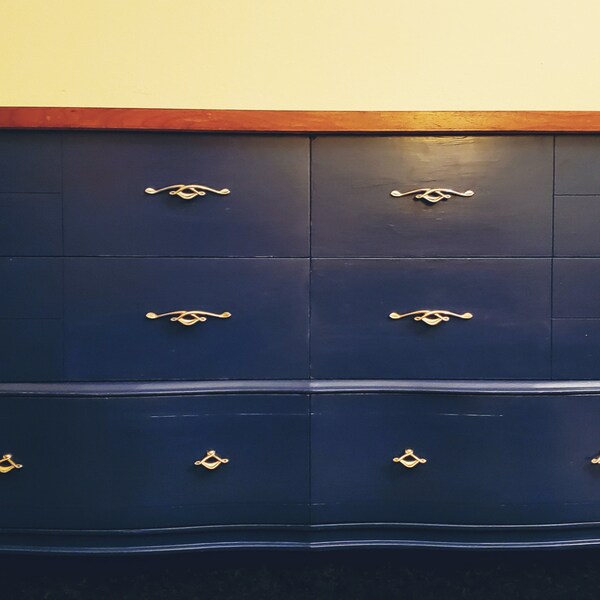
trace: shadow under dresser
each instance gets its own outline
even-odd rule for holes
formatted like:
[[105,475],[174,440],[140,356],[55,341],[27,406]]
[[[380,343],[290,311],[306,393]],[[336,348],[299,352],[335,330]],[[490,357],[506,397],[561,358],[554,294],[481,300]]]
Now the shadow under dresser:
[[27,109],[0,109],[0,503],[0,552],[108,553],[252,547],[311,548],[362,546],[436,546],[470,548],[528,548],[600,544],[600,170],[600,135],[529,129],[469,133],[471,127],[404,129],[318,127],[309,118],[303,128],[265,127],[252,133],[239,126],[189,125],[164,111],[166,125],[134,124],[134,110],[90,124],[55,122],[24,126],[10,121]]

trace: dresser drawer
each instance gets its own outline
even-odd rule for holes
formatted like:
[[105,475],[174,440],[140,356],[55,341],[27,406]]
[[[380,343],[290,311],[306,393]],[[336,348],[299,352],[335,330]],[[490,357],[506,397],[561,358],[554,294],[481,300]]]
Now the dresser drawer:
[[59,133],[49,132],[22,132],[0,131],[0,194],[11,193],[57,193],[61,191],[61,141]]
[[600,195],[587,195],[585,196],[559,196],[555,197],[554,222],[554,252],[556,256],[587,257],[600,256],[600,237],[598,236],[597,225],[600,218]]
[[[53,529],[130,529],[209,525],[299,523],[308,520],[308,400],[303,395],[261,396],[221,396],[144,398],[54,398],[50,399],[4,398],[1,402],[3,418],[0,422],[0,456],[12,453],[12,460],[23,467],[0,474],[2,501],[0,528]],[[211,449],[217,453],[205,461],[212,469],[194,463],[204,460]],[[11,466],[6,460],[0,466],[5,469]]]
[[[355,257],[532,256],[550,256],[552,244],[552,220],[553,150],[551,137],[392,137],[339,138],[317,138],[313,145],[312,160],[312,189],[313,257]],[[441,199],[437,189],[453,190],[445,193],[451,197]],[[391,192],[403,194],[415,190],[412,194],[394,198]],[[427,197],[416,198],[428,189]],[[473,194],[464,198],[456,192]]]
[[[223,136],[182,134],[109,133],[66,134],[64,153],[65,183],[64,199],[65,253],[69,255],[254,256],[308,256],[309,223],[308,172],[308,140],[300,138]],[[197,190],[205,194],[190,198],[171,195],[172,189],[154,194],[145,193],[148,188],[158,190],[179,184],[205,186],[213,190]],[[183,195],[194,195],[194,190],[183,190]]]
[[[253,379],[304,378],[308,376],[308,281],[309,267],[307,259],[265,259],[65,258],[65,311],[66,378],[72,380]],[[150,312],[154,315],[174,314],[152,319],[146,317]],[[182,316],[184,311],[202,311]]]
[[574,195],[581,194],[600,194],[600,136],[556,136],[555,163],[555,193],[560,194]]
[[[454,379],[508,378],[541,379],[550,377],[550,259],[463,259],[333,260],[314,260],[312,281],[311,338],[312,375],[317,378]],[[453,315],[422,314],[426,311],[450,311]],[[389,317],[415,312],[422,311],[397,320]]]
[[574,522],[598,522],[600,513],[600,465],[591,463],[600,450],[600,397],[524,396],[468,396],[401,394],[354,394],[312,397],[312,514],[314,523],[377,523],[493,525],[527,525]]
[[60,379],[62,375],[62,316],[63,304],[62,293],[63,277],[60,259],[48,258],[0,258],[0,283],[2,290],[0,297],[0,381],[52,381]]

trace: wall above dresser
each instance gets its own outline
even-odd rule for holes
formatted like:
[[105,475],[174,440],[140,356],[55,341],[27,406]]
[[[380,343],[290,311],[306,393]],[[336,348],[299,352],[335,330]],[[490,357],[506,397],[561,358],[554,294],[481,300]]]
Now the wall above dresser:
[[127,552],[248,546],[301,547],[371,546],[538,547],[599,544],[600,528],[600,248],[595,223],[600,210],[600,113],[280,113],[114,109],[0,109],[0,303],[0,490],[7,508],[0,519],[0,550],[62,552]]

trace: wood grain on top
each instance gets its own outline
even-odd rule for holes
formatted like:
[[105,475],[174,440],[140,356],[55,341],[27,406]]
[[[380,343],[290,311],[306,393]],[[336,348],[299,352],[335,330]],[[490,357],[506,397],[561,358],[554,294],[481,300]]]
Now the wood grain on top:
[[0,128],[135,130],[206,131],[296,133],[372,133],[439,132],[600,132],[600,111],[366,111],[297,111],[117,108],[8,107],[0,107]]

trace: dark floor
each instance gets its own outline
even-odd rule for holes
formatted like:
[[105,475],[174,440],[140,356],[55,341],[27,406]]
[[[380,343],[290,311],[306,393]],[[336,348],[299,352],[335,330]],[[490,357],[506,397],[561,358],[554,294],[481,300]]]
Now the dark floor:
[[573,600],[600,599],[600,549],[583,551],[507,552],[426,551],[422,550],[319,552],[270,551],[218,552],[137,557],[59,558],[0,556],[0,600],[155,600],[164,599],[193,600],[334,599],[355,600],[400,599],[404,600],[503,599],[566,599]]

